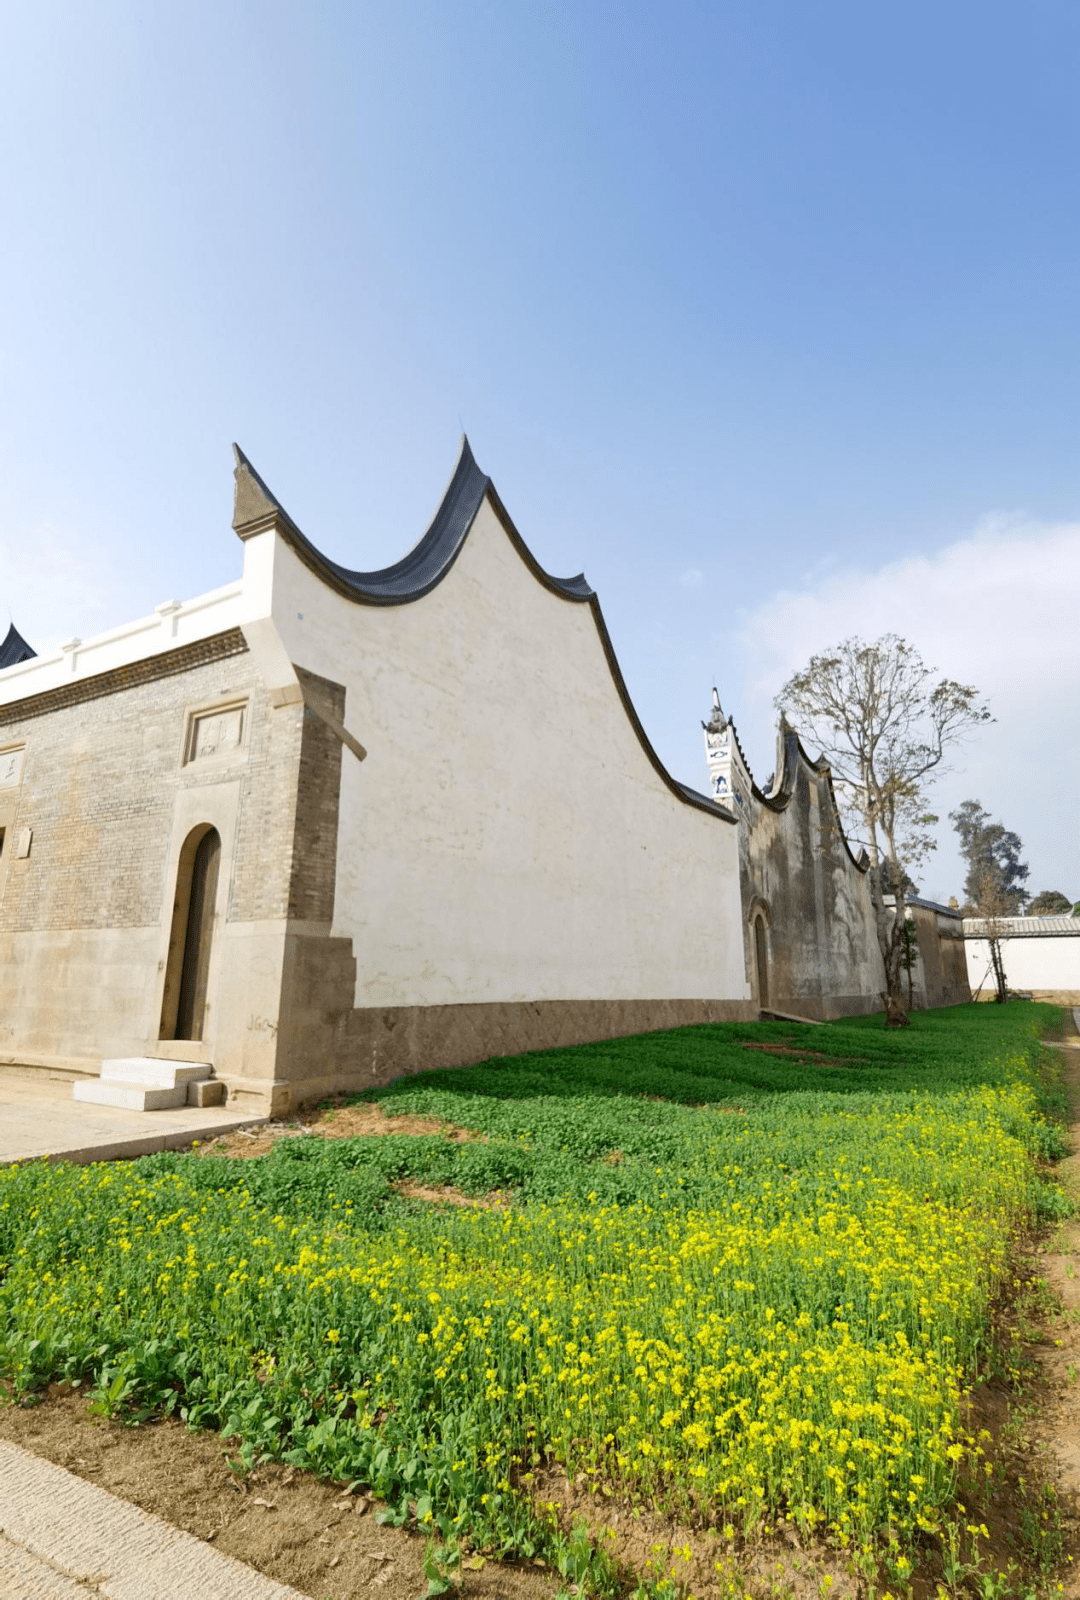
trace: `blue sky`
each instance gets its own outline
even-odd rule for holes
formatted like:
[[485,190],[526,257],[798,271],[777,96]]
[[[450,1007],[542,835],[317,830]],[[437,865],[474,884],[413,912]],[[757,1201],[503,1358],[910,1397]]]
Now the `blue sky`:
[[[584,571],[598,590],[630,691],[660,755],[683,781],[704,783],[699,724],[715,681],[761,781],[772,768],[772,695],[809,654],[851,633],[902,632],[943,672],[986,688],[999,721],[971,744],[937,804],[976,797],[1024,838],[1034,884],[1080,896],[1076,824],[1080,471],[1077,443],[1080,9],[1070,3],[752,3],[697,5],[376,4],[8,0],[0,59],[0,605],[41,649],[228,581],[242,557],[229,528],[234,437],[319,547],[359,568],[395,560],[421,532],[451,468],[462,426],[536,556],[557,574]],[[923,888],[956,893],[962,877],[947,826]]]

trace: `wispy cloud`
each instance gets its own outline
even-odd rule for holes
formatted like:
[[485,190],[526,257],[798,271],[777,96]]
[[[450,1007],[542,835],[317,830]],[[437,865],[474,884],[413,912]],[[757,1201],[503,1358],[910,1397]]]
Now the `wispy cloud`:
[[691,567],[680,573],[678,580],[679,584],[688,589],[698,589],[703,585],[704,575],[700,569]]
[[[1080,872],[1074,798],[1080,778],[1080,645],[1076,642],[1080,609],[1080,524],[1042,524],[1006,514],[986,517],[972,533],[932,555],[905,557],[870,571],[817,571],[800,589],[785,589],[741,617],[738,636],[749,700],[739,718],[763,727],[771,724],[771,700],[782,682],[814,653],[854,634],[870,640],[891,631],[908,638],[941,674],[975,685],[988,696],[996,721],[967,746],[940,787],[937,802],[942,814],[970,793],[1022,834],[1038,886],[1060,879],[1064,892],[1080,891]],[[952,842],[946,824],[939,861],[944,871]]]

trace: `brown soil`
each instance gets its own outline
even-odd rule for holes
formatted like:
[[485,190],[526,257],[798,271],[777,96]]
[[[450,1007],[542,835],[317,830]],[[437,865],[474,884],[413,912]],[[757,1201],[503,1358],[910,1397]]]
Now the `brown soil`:
[[867,1058],[849,1057],[839,1060],[831,1056],[798,1046],[792,1038],[773,1042],[742,1041],[742,1048],[797,1060],[801,1062],[809,1062],[841,1070],[845,1070],[855,1065],[864,1063]]
[[452,1186],[430,1186],[406,1180],[393,1185],[397,1191],[407,1198],[457,1206],[488,1208],[504,1208],[510,1204],[510,1197],[502,1191],[495,1191],[483,1196],[468,1195]]
[[[378,1502],[278,1464],[262,1464],[246,1477],[228,1465],[233,1453],[220,1435],[190,1432],[172,1418],[133,1426],[94,1415],[85,1394],[53,1384],[30,1406],[0,1405],[0,1438],[7,1439],[183,1529],[259,1571],[318,1600],[352,1600],[377,1588],[381,1600],[416,1600],[425,1593],[424,1537],[419,1533],[377,1523]],[[642,1506],[600,1499],[583,1480],[571,1485],[562,1474],[548,1473],[533,1484],[536,1503],[553,1506],[568,1533],[574,1518],[582,1515],[622,1567],[658,1577],[675,1569],[681,1590],[705,1600],[721,1600],[738,1574],[740,1590],[756,1600],[817,1600],[826,1591],[837,1600],[855,1600],[867,1591],[838,1552],[803,1549],[797,1530],[786,1522],[754,1548],[736,1548],[716,1533],[681,1525]],[[554,1600],[560,1578],[542,1565],[501,1563],[469,1556],[459,1589],[470,1600]]]
[[387,1115],[380,1104],[367,1103],[348,1105],[338,1103],[312,1109],[299,1117],[284,1121],[274,1121],[254,1130],[237,1130],[200,1147],[200,1154],[210,1153],[238,1158],[249,1158],[267,1153],[280,1139],[308,1135],[331,1139],[397,1134],[416,1135],[442,1134],[451,1141],[461,1143],[483,1137],[431,1116]]
[[[1041,1240],[1027,1241],[1015,1260],[1012,1294],[997,1316],[996,1344],[1010,1372],[981,1382],[972,1394],[965,1422],[971,1434],[984,1429],[992,1441],[987,1447],[990,1478],[960,1486],[969,1520],[988,1525],[990,1538],[981,1542],[982,1569],[1013,1574],[1014,1591],[1050,1592],[1064,1600],[1080,1600],[1080,1216],[1051,1229]],[[1064,1081],[1069,1094],[1072,1152],[1052,1173],[1080,1204],[1080,1041],[1068,1009],[1057,1041],[1047,1040],[1063,1052]],[[1036,1583],[1017,1581],[1017,1562]]]
[[729,1600],[734,1593],[755,1600],[822,1600],[866,1600],[866,1586],[840,1551],[804,1544],[796,1526],[785,1518],[751,1544],[726,1540],[721,1531],[678,1521],[642,1505],[611,1498],[606,1503],[583,1477],[572,1483],[560,1472],[538,1473],[532,1488],[535,1503],[542,1508],[554,1508],[563,1532],[569,1533],[576,1519],[582,1519],[622,1570],[653,1577],[674,1576],[681,1594],[699,1600]]
[[[423,1566],[425,1539],[419,1534],[377,1523],[378,1504],[280,1465],[262,1465],[245,1478],[228,1467],[229,1450],[218,1435],[190,1432],[173,1419],[132,1427],[91,1415],[84,1395],[53,1385],[32,1408],[0,1404],[0,1436],[143,1508],[273,1578],[319,1600],[350,1600],[375,1589],[383,1600],[415,1600],[427,1590]],[[465,1574],[464,1590],[476,1600],[550,1600],[558,1585],[553,1573],[538,1568],[487,1562]]]

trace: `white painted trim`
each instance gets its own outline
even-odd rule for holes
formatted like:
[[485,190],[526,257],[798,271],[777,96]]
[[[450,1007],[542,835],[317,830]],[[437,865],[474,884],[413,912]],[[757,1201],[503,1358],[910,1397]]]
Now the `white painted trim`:
[[168,652],[228,630],[267,613],[252,607],[252,599],[261,595],[263,585],[258,582],[250,584],[243,578],[180,604],[165,601],[151,616],[140,618],[85,640],[73,639],[51,654],[37,656],[0,671],[0,705],[41,694],[107,671]]

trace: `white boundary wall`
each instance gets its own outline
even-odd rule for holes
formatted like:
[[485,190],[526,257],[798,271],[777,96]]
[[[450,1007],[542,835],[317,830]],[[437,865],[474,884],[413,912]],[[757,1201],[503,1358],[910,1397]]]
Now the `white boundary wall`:
[[546,589],[526,566],[486,498],[457,560],[431,593],[401,606],[358,605],[331,589],[271,530],[246,540],[245,587],[251,595],[272,591],[272,618],[289,660],[346,688],[345,727],[369,752],[363,764],[344,753],[333,935],[351,938],[357,962],[356,1006],[416,1006],[495,1001],[715,999],[750,1002],[742,940],[737,827],[673,795],[650,762],[620,700],[589,603],[570,601]]
[[[1002,925],[1011,931],[1000,943],[1007,985],[1011,990],[1031,992],[1035,995],[1074,997],[1070,1003],[1080,1003],[1080,918],[1005,918]],[[976,919],[965,919],[965,942],[969,979],[973,997],[981,983],[983,999],[994,991],[989,944],[985,939],[970,937],[981,926]]]

